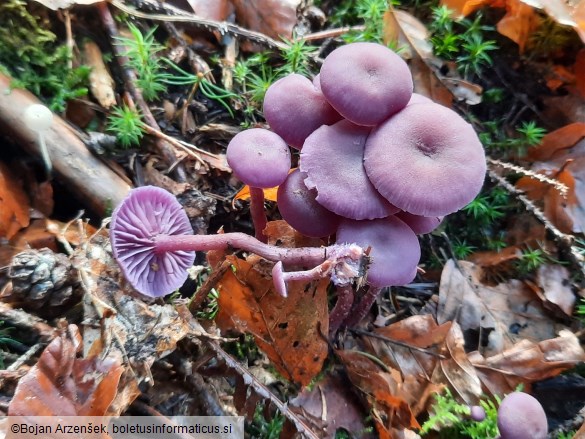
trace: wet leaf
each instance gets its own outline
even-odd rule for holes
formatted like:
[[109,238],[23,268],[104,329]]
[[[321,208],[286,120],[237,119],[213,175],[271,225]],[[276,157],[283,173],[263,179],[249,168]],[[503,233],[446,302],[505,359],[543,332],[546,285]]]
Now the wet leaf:
[[78,5],[89,5],[97,3],[104,0],[33,0],[50,9],[54,10],[63,9],[67,9],[73,6]]
[[293,29],[297,22],[297,9],[300,4],[300,0],[230,0],[235,7],[237,22],[242,26],[265,34],[275,39],[286,38],[291,38]]
[[545,135],[540,144],[536,147],[530,149],[528,156],[529,159],[535,161],[544,161],[552,159],[562,150],[572,147],[585,137],[585,123],[577,122],[560,128]]
[[327,278],[317,282],[307,283],[298,281],[288,282],[288,298],[282,298],[275,290],[267,267],[263,267],[264,261],[260,259],[253,264],[233,256],[226,257],[232,264],[235,270],[228,270],[218,283],[219,299],[219,311],[216,322],[223,331],[233,330],[253,334],[258,345],[267,355],[277,369],[285,378],[305,386],[320,372],[328,351],[326,336],[328,332],[328,318],[326,289],[329,282]]
[[29,215],[29,205],[27,197],[23,190],[19,181],[12,173],[5,164],[0,163],[0,204],[2,207],[0,210],[0,238],[5,238],[10,239],[21,229],[29,225],[30,218]]
[[8,410],[10,416],[102,416],[107,414],[109,406],[116,396],[118,384],[123,371],[120,361],[114,357],[101,358],[96,355],[85,359],[76,358],[81,347],[80,336],[74,337],[63,334],[52,341],[42,353],[37,363],[19,382]]
[[560,265],[544,264],[538,268],[536,275],[536,282],[537,294],[545,301],[545,305],[548,304],[556,310],[562,311],[566,316],[571,317],[573,314],[576,301],[576,296],[572,289],[570,280],[571,275],[568,269]]

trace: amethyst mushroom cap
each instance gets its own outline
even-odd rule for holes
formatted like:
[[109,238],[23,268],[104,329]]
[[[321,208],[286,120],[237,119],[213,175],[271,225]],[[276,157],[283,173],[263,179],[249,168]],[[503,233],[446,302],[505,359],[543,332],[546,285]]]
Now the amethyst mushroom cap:
[[297,149],[301,148],[306,138],[316,129],[325,124],[329,125],[338,121],[342,118],[327,101],[323,95],[308,78],[298,74],[290,74],[271,85],[266,92],[263,109],[265,118],[272,130],[282,137],[289,145]]
[[394,216],[386,218],[365,221],[343,220],[338,227],[337,236],[337,243],[355,243],[365,249],[371,247],[370,253],[371,263],[367,270],[366,282],[371,286],[380,288],[384,287],[405,285],[411,282],[415,277],[421,252],[418,239],[412,230],[403,222]]
[[154,239],[160,235],[192,235],[193,230],[188,218],[180,204],[173,195],[163,189],[151,186],[134,189],[113,212],[110,227],[110,235],[113,253],[125,277],[136,290],[145,295],[152,297],[159,297],[167,295],[183,285],[188,275],[187,269],[193,265],[196,251],[181,251],[155,252]]
[[536,398],[524,392],[513,392],[505,397],[502,401],[498,409],[498,427],[501,439],[546,439],[548,431],[548,424],[546,414],[542,406]]
[[358,42],[339,47],[326,57],[321,68],[319,81],[322,92],[328,101],[342,116],[356,124],[370,126],[377,125],[406,106],[410,99],[413,91],[413,82],[408,66],[398,55],[388,48],[380,44],[364,42]]
[[317,193],[316,201],[329,210],[343,217],[360,220],[386,217],[395,213],[399,210],[380,195],[370,181],[364,168],[363,161],[364,147],[371,128],[363,126],[355,125],[345,119],[330,126],[324,125],[317,129],[307,138],[301,151],[300,170],[307,174],[305,185],[310,189],[316,189]]
[[486,169],[485,153],[483,147],[471,125],[453,111],[441,105],[432,103],[422,103],[408,106],[373,130],[365,143],[364,166],[370,180],[379,192],[390,202],[399,208],[412,214],[426,216],[443,216],[459,210],[473,200],[480,191],[484,181]]
[[308,189],[304,182],[307,175],[296,169],[290,173],[285,181],[279,186],[277,194],[277,200],[278,208],[284,220],[303,235],[311,237],[324,237],[335,233],[341,217],[328,210],[316,201],[316,191]]
[[442,222],[444,217],[440,216],[424,217],[426,216],[415,215],[408,212],[402,211],[398,213],[397,212],[396,216],[408,225],[417,235],[430,233],[438,227]]
[[226,157],[229,165],[240,180],[251,187],[260,188],[269,188],[277,186],[286,179],[291,165],[291,154],[286,142],[277,134],[268,130],[260,128],[253,128],[241,132],[232,138],[227,148]]

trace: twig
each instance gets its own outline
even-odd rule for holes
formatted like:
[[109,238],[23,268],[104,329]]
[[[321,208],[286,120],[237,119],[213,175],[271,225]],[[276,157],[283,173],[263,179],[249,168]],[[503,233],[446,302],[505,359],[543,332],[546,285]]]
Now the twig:
[[228,260],[224,260],[219,266],[220,267],[215,268],[209,276],[202,285],[198,289],[193,296],[188,305],[188,308],[191,313],[195,313],[201,306],[203,302],[207,297],[211,291],[229,268],[230,268],[231,264]]
[[244,367],[220,347],[218,343],[214,341],[208,341],[207,344],[216,354],[224,360],[227,366],[233,369],[244,378],[244,382],[248,384],[258,395],[265,399],[267,399],[276,406],[283,415],[293,423],[299,434],[310,439],[317,439],[320,437],[313,432],[309,426],[293,412],[289,409],[287,404],[284,403]]
[[539,181],[550,185],[556,189],[565,199],[569,189],[566,185],[555,179],[549,178],[543,175],[513,164],[488,157],[486,159],[488,163],[497,166],[501,167],[505,169],[514,171],[523,175]]
[[562,247],[569,251],[573,263],[579,267],[584,277],[585,275],[585,264],[583,263],[583,259],[578,250],[573,244],[575,240],[573,236],[562,232],[557,228],[547,219],[545,215],[523,192],[519,190],[504,178],[492,170],[488,169],[488,176],[499,185],[506,189],[509,193],[513,195],[524,204],[525,208],[535,216],[554,237]]
[[20,309],[14,309],[2,302],[0,302],[0,319],[11,325],[24,328],[38,335],[43,342],[49,342],[56,336],[58,330],[49,325],[46,321],[38,317],[32,315]]
[[157,3],[142,1],[142,3],[163,11],[167,14],[157,14],[145,13],[134,8],[128,6],[119,0],[111,0],[111,4],[115,7],[128,14],[141,18],[156,21],[163,21],[189,23],[196,27],[204,29],[213,32],[218,32],[222,35],[227,33],[242,38],[269,48],[283,50],[287,48],[286,44],[275,40],[261,33],[249,30],[228,22],[220,22],[203,18],[196,15],[172,6],[168,4]]
[[5,369],[8,371],[15,371],[17,370],[34,356],[38,351],[42,349],[45,345],[44,343],[37,343],[29,348],[24,354],[19,357],[11,364]]
[[382,340],[386,342],[412,350],[436,357],[442,359],[448,358],[439,353],[433,352],[427,349],[415,346],[399,341],[392,339],[382,335],[366,331],[359,329],[349,329],[352,333],[365,336]]
[[[155,130],[161,131],[156,121],[144,99],[141,91],[135,86],[137,79],[135,73],[129,66],[128,59],[120,45],[112,44],[112,49],[121,67],[125,86],[133,97],[143,116],[144,120],[148,126]],[[103,23],[111,39],[114,40],[119,37],[118,31],[114,20],[106,2],[101,2],[96,5],[100,14]],[[172,165],[178,160],[173,150],[168,143],[163,140],[159,140],[156,144],[167,165]],[[181,182],[187,181],[185,169],[181,166],[177,166],[175,174],[178,180]]]

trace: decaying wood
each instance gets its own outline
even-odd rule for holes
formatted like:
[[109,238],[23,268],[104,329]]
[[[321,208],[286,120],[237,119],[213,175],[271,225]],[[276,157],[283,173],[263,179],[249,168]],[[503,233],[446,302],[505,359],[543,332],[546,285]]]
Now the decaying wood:
[[[129,185],[102,162],[91,154],[71,127],[59,117],[55,117],[52,126],[45,134],[45,139],[56,176],[63,181],[73,194],[77,194],[83,204],[97,214],[104,215],[108,213],[112,207],[120,203],[130,189]],[[7,137],[11,138],[31,155],[40,155],[38,138],[38,134],[26,127],[23,121],[23,111],[32,104],[39,103],[36,97],[27,91],[10,87],[11,79],[0,73],[0,132]]]

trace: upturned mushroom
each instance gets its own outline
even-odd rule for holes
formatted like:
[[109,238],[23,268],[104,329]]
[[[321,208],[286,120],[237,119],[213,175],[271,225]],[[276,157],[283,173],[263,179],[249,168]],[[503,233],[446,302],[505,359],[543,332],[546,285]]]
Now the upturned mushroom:
[[286,142],[277,134],[265,129],[253,128],[241,132],[234,136],[228,145],[226,155],[227,160],[234,173],[239,179],[250,187],[251,202],[250,209],[255,231],[256,238],[263,242],[267,242],[263,232],[267,222],[264,206],[264,194],[263,189],[278,186],[286,179],[291,165],[291,154]]
[[[182,285],[187,277],[187,270],[193,263],[196,251],[240,249],[254,253],[268,260],[288,266],[314,267],[314,269],[291,272],[282,278],[300,278],[308,280],[328,276],[336,285],[348,285],[359,272],[366,258],[361,247],[354,244],[336,244],[326,247],[281,248],[269,245],[243,233],[229,233],[213,235],[194,235],[187,216],[179,202],[169,193],[161,188],[149,186],[132,190],[122,203],[114,211],[110,225],[110,234],[113,253],[125,277],[138,292],[151,297],[160,297],[171,293]],[[286,294],[281,284],[277,284],[277,291]]]

